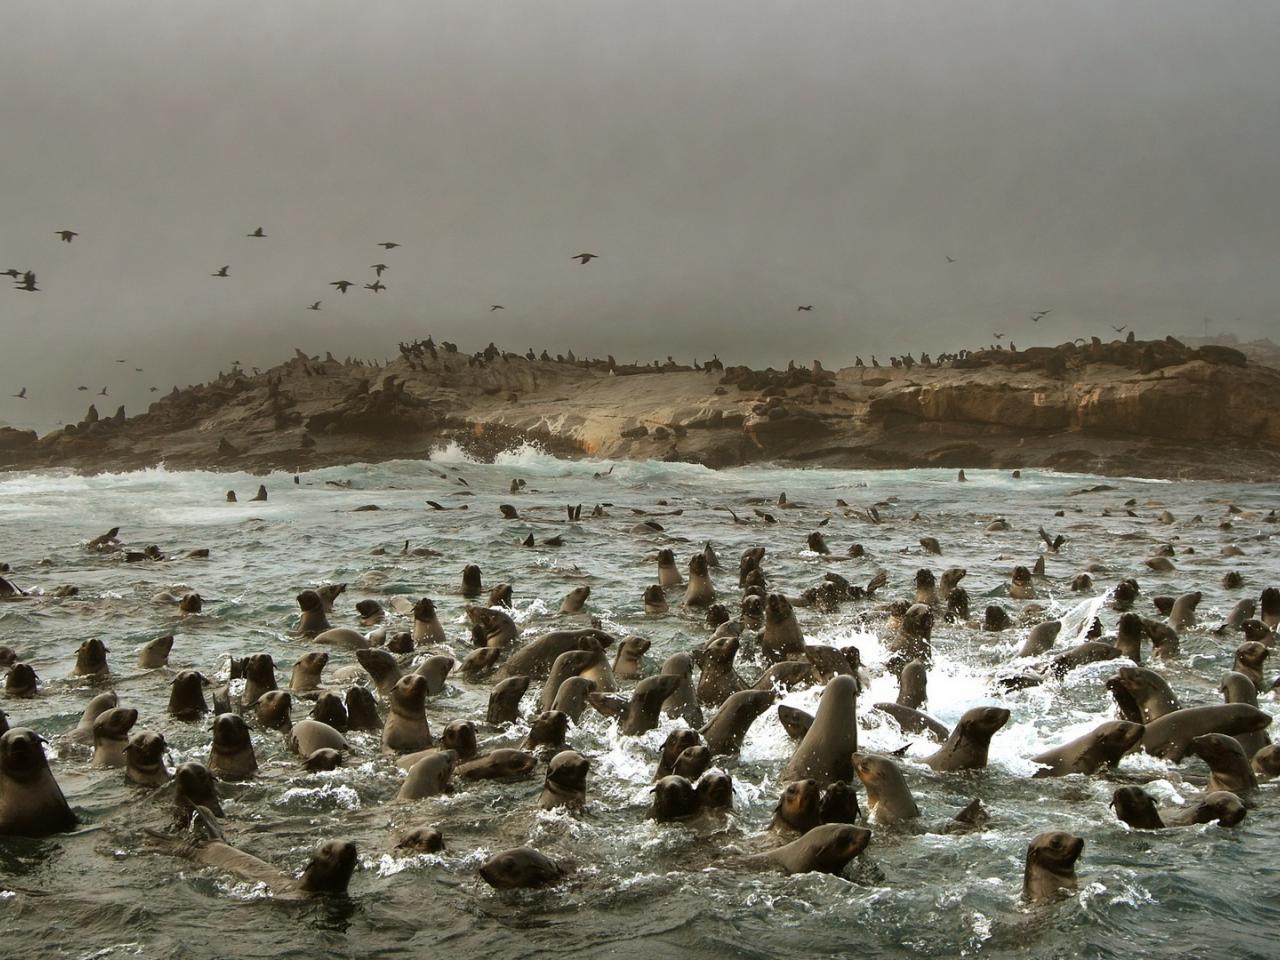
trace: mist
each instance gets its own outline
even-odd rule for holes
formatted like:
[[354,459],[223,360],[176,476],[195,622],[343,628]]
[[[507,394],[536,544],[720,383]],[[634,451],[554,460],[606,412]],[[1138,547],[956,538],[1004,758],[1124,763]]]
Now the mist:
[[[39,293],[0,289],[0,422],[43,429],[81,417],[89,402],[138,414],[161,391],[210,378],[234,362],[265,367],[302,350],[372,358],[396,356],[396,342],[430,334],[473,350],[488,344],[632,360],[710,358],[761,365],[820,359],[829,369],[888,354],[986,346],[999,331],[1022,347],[1129,329],[1144,337],[1229,331],[1247,339],[1270,333],[1280,280],[1280,194],[1274,182],[1280,148],[1280,5],[1265,2],[977,3],[825,2],[254,3],[230,3],[42,3],[8,8],[0,43],[0,128],[5,131],[0,197],[0,269],[35,270]],[[376,263],[387,263],[383,293],[366,291]],[[600,255],[585,267],[569,259],[582,251]],[[345,296],[328,284],[345,279],[357,283]]]

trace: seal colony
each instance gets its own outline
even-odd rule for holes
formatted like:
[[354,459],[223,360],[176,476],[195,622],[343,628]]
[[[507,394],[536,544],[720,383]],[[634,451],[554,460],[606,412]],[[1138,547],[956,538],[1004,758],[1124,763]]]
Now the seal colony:
[[[44,837],[42,852],[100,830],[171,883],[193,876],[253,884],[274,899],[364,894],[389,861],[399,870],[449,871],[464,897],[520,888],[587,892],[599,886],[604,837],[627,830],[648,839],[629,847],[632,872],[674,869],[647,861],[645,843],[722,883],[788,883],[781,875],[819,872],[843,884],[895,887],[895,870],[986,834],[1017,853],[1026,870],[1006,870],[1007,907],[1054,902],[1090,879],[1089,849],[1128,830],[1219,829],[1272,822],[1277,804],[1273,756],[1276,512],[1260,490],[1245,503],[1203,499],[1194,514],[1105,485],[1042,493],[1044,518],[971,512],[965,502],[995,478],[970,470],[964,485],[871,499],[854,476],[822,498],[738,490],[739,478],[718,495],[631,485],[597,471],[598,504],[565,509],[556,478],[511,478],[511,468],[427,464],[435,502],[471,508],[407,512],[391,485],[332,496],[382,499],[383,511],[311,514],[313,577],[242,571],[235,546],[172,545],[137,588],[130,526],[37,545],[6,560],[0,651],[6,674],[0,742],[0,847]],[[236,529],[252,524],[268,545],[292,496],[324,496],[317,478],[251,506],[217,499]],[[74,641],[36,624],[107,615]],[[1069,722],[1037,706],[1068,701],[1090,707]],[[113,811],[92,800],[98,789],[134,791]],[[939,859],[934,876],[963,875],[953,856]]]

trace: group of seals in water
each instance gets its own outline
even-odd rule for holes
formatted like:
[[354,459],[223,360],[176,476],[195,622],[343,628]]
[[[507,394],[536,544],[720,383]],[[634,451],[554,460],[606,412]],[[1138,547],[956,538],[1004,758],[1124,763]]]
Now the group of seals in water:
[[[293,661],[286,689],[277,685],[277,662],[264,652],[232,659],[223,688],[192,668],[172,671],[167,713],[176,722],[212,721],[208,760],[167,769],[165,736],[153,730],[134,731],[140,716],[109,691],[93,697],[68,741],[93,746],[92,767],[123,769],[128,780],[172,795],[177,827],[147,830],[156,849],[268,887],[279,897],[344,893],[359,861],[354,843],[323,841],[298,880],[226,841],[218,785],[252,780],[260,771],[255,742],[274,730],[307,771],[332,770],[363,751],[354,733],[369,731],[402,780],[394,802],[414,804],[482,780],[524,780],[543,770],[535,807],[579,811],[589,804],[593,759],[569,741],[589,710],[609,719],[619,737],[638,738],[675,721],[657,759],[648,819],[718,830],[739,801],[732,778],[716,761],[733,762],[755,722],[772,710],[796,744],[778,773],[779,793],[768,835],[716,857],[725,867],[842,874],[881,832],[922,830],[926,822],[909,786],[913,778],[933,775],[966,790],[966,772],[986,768],[993,739],[1014,717],[1009,707],[981,703],[964,711],[950,729],[925,711],[935,623],[939,617],[982,635],[1013,629],[1016,621],[997,603],[971,620],[963,567],[917,571],[911,597],[874,608],[882,616],[888,667],[900,687],[897,701],[875,703],[873,712],[904,736],[934,740],[935,747],[911,761],[859,748],[858,699],[871,679],[855,647],[815,644],[805,635],[795,610],[874,600],[888,579],[881,571],[863,588],[832,571],[818,587],[790,597],[769,583],[765,546],[751,545],[739,558],[736,619],[729,611],[719,557],[709,543],[681,567],[671,547],[657,551],[657,582],[642,592],[646,616],[681,616],[706,624],[710,637],[649,667],[650,639],[574,624],[524,635],[511,615],[512,587],[493,586],[486,606],[466,605],[466,656],[451,641],[433,598],[364,600],[354,605],[364,632],[330,623],[345,583],[304,589],[296,594],[298,642],[318,645]],[[1133,611],[1143,590],[1135,578],[1125,578],[1104,597],[1119,614],[1114,638],[1095,620],[1062,650],[1063,620],[1034,621],[1016,653],[1022,673],[993,677],[992,696],[1066,679],[1080,667],[1125,658],[1105,684],[1120,717],[1028,758],[1037,778],[1105,776],[1134,750],[1177,764],[1193,756],[1210,768],[1203,794],[1191,805],[1163,808],[1139,785],[1119,786],[1111,799],[1115,816],[1136,830],[1209,823],[1234,827],[1258,803],[1260,784],[1280,774],[1280,759],[1267,734],[1272,718],[1256,702],[1272,689],[1263,673],[1280,621],[1280,593],[1272,588],[1232,613],[1219,636],[1244,635],[1220,689],[1225,703],[1184,705],[1159,672],[1140,665],[1146,642],[1157,660],[1177,660],[1180,631],[1195,630],[1201,591],[1152,599],[1163,622]],[[0,715],[0,835],[40,837],[72,830],[78,819],[49,768],[43,736]],[[1084,839],[1049,829],[1028,842],[1022,890],[1026,900],[1044,902],[1074,887]],[[477,873],[499,890],[554,885],[574,873],[572,865],[526,845],[491,854]],[[490,686],[485,714],[432,727],[427,703],[454,683]],[[16,704],[39,693],[40,678],[9,647],[0,647],[7,696]],[[79,645],[71,674],[88,682],[110,682],[109,647],[91,637]],[[1011,599],[1035,601],[1044,588],[1031,568],[1017,564],[999,592]],[[977,799],[936,828],[943,833],[983,830],[993,814]],[[140,669],[166,672],[176,639],[167,634],[143,645],[136,658]],[[437,852],[446,844],[439,829],[419,824],[404,834],[396,849]],[[592,593],[584,584],[565,595],[555,616],[582,620]],[[470,600],[486,597],[480,567],[468,563],[456,593]],[[814,715],[778,698],[821,689]],[[833,553],[824,535],[814,532],[804,546],[820,558]],[[199,614],[199,596],[190,590],[166,600]],[[494,745],[517,722],[527,731],[517,746]],[[98,553],[119,542],[115,529],[86,545]],[[26,601],[32,596],[5,579],[3,600]],[[739,658],[748,650],[760,673],[744,678]],[[291,710],[304,700],[314,703],[309,716],[294,720]],[[943,552],[936,538],[919,539],[927,555]],[[1055,556],[1065,546],[1040,531]],[[521,708],[531,689],[537,702],[531,712]]]

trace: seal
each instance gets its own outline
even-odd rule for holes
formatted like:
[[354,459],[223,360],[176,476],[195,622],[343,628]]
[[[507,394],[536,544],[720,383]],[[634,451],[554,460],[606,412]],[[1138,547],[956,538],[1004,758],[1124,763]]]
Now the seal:
[[774,662],[803,656],[805,645],[804,636],[795,617],[793,609],[786,597],[778,593],[771,593],[766,600],[764,627],[761,638],[760,651],[768,662]]
[[914,710],[920,710],[927,702],[927,666],[923,660],[912,660],[903,667],[899,675],[899,690],[896,703],[901,706]]
[[1273,630],[1280,625],[1280,588],[1274,587],[1266,587],[1261,593],[1259,601],[1260,618],[1266,626]]
[[482,647],[471,651],[461,662],[458,667],[460,675],[473,681],[491,672],[496,667],[502,651],[495,647]]
[[425,701],[427,690],[427,680],[414,673],[401,678],[392,689],[390,707],[384,724],[381,741],[384,752],[395,753],[407,753],[432,747],[432,739],[425,711]]
[[0,835],[9,836],[42,837],[74,829],[76,819],[49,768],[41,737],[29,728],[15,727],[0,735]]
[[689,780],[682,776],[670,775],[659,780],[652,786],[653,801],[646,818],[660,823],[667,822],[687,821],[698,816],[700,809],[695,787]]
[[324,601],[318,592],[313,590],[303,590],[295,597],[300,609],[299,633],[305,637],[313,637],[329,629],[330,625],[326,615]]
[[1190,748],[1192,740],[1206,733],[1220,733],[1231,735],[1266,730],[1272,722],[1271,715],[1247,704],[1237,703],[1184,708],[1170,712],[1146,724],[1142,745],[1145,752],[1175,762],[1180,762]]
[[578,752],[571,750],[565,750],[555,755],[549,763],[539,803],[540,809],[551,809],[562,807],[579,810],[586,803],[586,781],[590,766],[589,761]]
[[565,740],[570,724],[570,719],[566,713],[547,709],[535,717],[530,723],[530,729],[521,745],[521,749],[532,750],[541,747],[551,747],[559,750],[565,748]]
[[562,682],[550,709],[562,712],[569,716],[574,723],[578,723],[582,714],[589,702],[589,695],[596,689],[593,681],[580,676],[567,678]]
[[414,642],[420,644],[445,644],[447,639],[444,629],[438,618],[434,602],[429,598],[423,597],[413,605],[413,617],[412,634]]
[[615,643],[615,638],[604,632],[593,628],[568,631],[554,631],[540,636],[514,651],[498,671],[498,679],[516,675],[526,675],[532,680],[545,680],[555,659],[566,650],[580,649],[581,640],[588,638],[595,639],[605,650]]
[[1180,708],[1178,699],[1163,677],[1153,671],[1135,666],[1119,667],[1117,675],[1108,679],[1105,684],[1106,689],[1112,694],[1122,718],[1137,723],[1147,724],[1164,715]]
[[125,767],[127,763],[125,752],[129,737],[129,732],[137,721],[138,715],[136,709],[116,707],[101,713],[93,722],[93,739],[94,747],[92,766],[98,768]]
[[1270,652],[1267,646],[1257,641],[1245,641],[1236,648],[1232,670],[1241,673],[1250,679],[1259,690],[1263,687],[1262,667]]
[[680,752],[675,761],[671,772],[676,775],[684,777],[692,782],[697,780],[710,768],[712,760],[711,752],[704,746],[699,744],[685,748]]
[[496,585],[490,590],[487,606],[492,607],[500,607],[512,608],[513,590],[511,584],[503,582]]
[[844,675],[835,678],[828,683],[822,695],[814,721],[780,776],[783,781],[814,779],[824,783],[834,781],[850,781],[854,775],[852,756],[857,750],[857,725],[856,714],[857,684],[853,677]]
[[1197,620],[1196,609],[1202,598],[1202,594],[1199,590],[1180,595],[1175,601],[1168,615],[1169,626],[1178,631],[1184,630],[1196,624]]
[[628,680],[637,679],[641,676],[642,658],[650,648],[650,641],[642,637],[636,636],[629,636],[619,644],[612,669],[614,678]]
[[1033,902],[1045,902],[1053,900],[1064,890],[1074,890],[1077,886],[1075,865],[1084,849],[1084,840],[1069,833],[1056,831],[1042,833],[1032,840],[1027,850],[1022,895],[1025,900]]
[[799,688],[812,686],[821,682],[812,664],[807,660],[785,660],[776,663],[764,670],[752,686],[753,689],[779,689],[788,691]]
[[162,734],[150,732],[145,732],[132,735],[124,749],[126,761],[126,778],[131,782],[148,786],[159,786],[169,782],[171,775],[164,762],[164,754],[168,746]]
[[1098,641],[1087,641],[1069,648],[1050,662],[1047,669],[1056,678],[1063,679],[1070,671],[1089,664],[1122,657],[1122,652],[1111,644]]
[[586,585],[581,585],[570,591],[563,600],[559,610],[560,614],[573,614],[581,612],[590,594],[590,587]]
[[665,615],[670,611],[663,589],[660,585],[655,584],[646,587],[643,596],[644,611],[646,615],[656,616]]
[[889,642],[888,647],[896,656],[892,658],[899,668],[912,660],[920,660],[927,664],[932,660],[931,636],[934,619],[932,610],[925,604],[912,604],[902,613],[896,635]]
[[672,675],[660,674],[640,681],[633,690],[629,701],[611,700],[607,694],[596,692],[589,694],[588,700],[597,710],[608,715],[621,715],[619,722],[619,733],[628,736],[640,735],[658,726],[663,702],[680,686],[680,678]]
[[1163,829],[1166,825],[1159,813],[1154,799],[1141,788],[1136,786],[1123,786],[1114,791],[1110,805],[1119,819],[1135,829]]
[[1035,657],[1047,652],[1053,645],[1062,628],[1061,620],[1049,620],[1041,623],[1032,628],[1026,640],[1016,656],[1021,657]]
[[1186,826],[1216,822],[1221,826],[1230,827],[1237,825],[1245,818],[1247,811],[1246,805],[1232,793],[1224,791],[1217,791],[1207,794],[1186,808],[1174,809],[1167,808],[1161,811],[1161,816],[1167,826]]
[[309,772],[325,772],[337,769],[343,765],[343,755],[340,751],[330,748],[320,748],[303,757],[303,767]]
[[383,722],[379,714],[372,692],[362,686],[354,685],[347,690],[345,699],[348,718],[348,730],[382,731]]
[[538,761],[533,754],[518,750],[506,748],[499,748],[475,759],[459,765],[454,772],[458,777],[469,780],[492,779],[517,779],[525,777],[535,769]]
[[990,741],[993,735],[1006,724],[1010,716],[1008,709],[996,707],[977,707],[966,711],[941,749],[922,760],[937,772],[980,768],[986,766]]
[[364,635],[352,629],[339,627],[327,629],[313,636],[315,643],[328,644],[345,649],[356,650],[371,646],[371,641]]
[[898,764],[889,757],[873,754],[856,754],[853,758],[854,769],[866,792],[868,807],[878,825],[893,825],[920,817],[920,811]]
[[512,676],[496,684],[490,694],[485,721],[491,724],[500,725],[513,722],[519,718],[519,705],[530,684],[530,678],[526,676]]
[[[708,724],[699,731],[709,749],[716,755],[737,755],[752,723],[773,704],[776,695],[771,691],[744,690],[731,695]],[[794,776],[782,779],[799,779]]]
[[1145,730],[1144,725],[1124,720],[1105,722],[1090,732],[1065,744],[1032,757],[1032,761],[1043,766],[1034,776],[1038,778],[1094,773],[1104,766],[1115,768],[1122,756],[1140,744]]
[[937,582],[933,572],[926,568],[919,568],[915,576],[915,602],[930,605],[936,604],[938,599]]
[[661,748],[656,774],[654,780],[659,780],[674,773],[677,760],[684,751],[691,748],[701,746],[701,739],[695,731],[685,728],[681,728],[672,731],[665,740]]
[[701,652],[701,672],[696,691],[699,703],[711,706],[720,706],[730,695],[746,688],[734,669],[734,660],[740,648],[739,637],[728,636],[708,642]]
[[488,859],[479,869],[479,874],[484,881],[496,889],[513,889],[546,887],[559,883],[569,873],[564,867],[533,848],[520,847],[498,853]]
[[662,711],[666,716],[678,719],[695,728],[703,726],[704,719],[695,688],[692,682],[693,658],[690,654],[682,652],[673,655],[664,662],[661,668],[661,674],[675,676],[679,681],[674,691],[662,704]]
[[878,702],[873,705],[873,709],[883,712],[893,717],[903,734],[916,734],[929,736],[940,743],[945,742],[950,736],[950,731],[936,719],[919,710],[908,708],[896,703]]
[[1142,642],[1145,636],[1141,618],[1133,612],[1126,612],[1119,618],[1115,645],[1121,652],[1122,656],[1127,657],[1135,663],[1141,663]]
[[107,657],[108,650],[102,642],[96,638],[91,638],[82,642],[77,651],[76,662],[72,672],[73,676],[90,677],[106,677],[109,672]]
[[447,677],[457,662],[452,657],[441,655],[435,655],[427,658],[416,667],[414,672],[428,680],[428,696],[439,695],[445,688]]
[[456,768],[457,758],[453,751],[429,751],[409,767],[407,775],[395,799],[403,801],[412,801],[451,792],[453,788],[451,781]]
[[365,648],[354,651],[357,661],[374,682],[374,686],[380,695],[388,696],[403,674],[399,662],[391,652],[381,648]]
[[25,663],[14,663],[6,677],[5,692],[8,697],[17,698],[35,698],[39,681],[34,669]]
[[213,721],[213,740],[207,765],[208,771],[221,779],[234,781],[248,779],[258,767],[248,727],[240,716],[233,714],[221,714]]
[[715,601],[715,591],[711,581],[705,556],[700,553],[694,555],[689,562],[689,576],[684,601],[685,606],[704,607],[709,605]]
[[306,692],[315,690],[320,687],[322,673],[329,660],[329,655],[322,651],[313,651],[304,654],[294,663],[289,685],[289,689],[295,692]]
[[428,854],[439,853],[445,851],[445,844],[443,836],[437,828],[428,826],[418,826],[405,833],[397,843],[396,849]]
[[733,811],[733,788],[732,779],[726,774],[720,771],[711,771],[704,774],[695,785],[695,793],[701,814],[713,817],[722,817]]
[[99,716],[109,710],[118,706],[118,697],[112,690],[98,695],[91,699],[84,710],[77,726],[68,737],[74,743],[91,744],[94,738],[93,725]]
[[813,724],[814,717],[801,709],[783,704],[778,706],[777,711],[778,719],[787,735],[797,742],[801,741]]
[[309,715],[311,719],[319,721],[328,725],[339,731],[346,731],[349,727],[345,705],[342,698],[336,693],[329,691],[325,691],[318,696]]
[[658,566],[658,583],[661,588],[670,588],[684,585],[684,581],[679,571],[673,552],[669,549],[661,549],[658,554],[657,562]]
[[324,606],[324,610],[330,614],[333,610],[335,601],[347,588],[347,584],[343,582],[341,583],[330,583],[321,585],[316,588],[316,592],[320,597]]
[[292,699],[289,693],[277,690],[268,692],[259,698],[254,708],[254,716],[258,725],[265,729],[281,730],[287,732],[292,726],[291,711]]
[[821,791],[817,782],[811,779],[789,782],[784,788],[777,804],[774,809],[771,829],[796,831],[802,834],[821,824],[820,808],[821,802]]
[[462,762],[476,758],[478,751],[478,745],[475,724],[468,720],[455,720],[446,725],[441,736],[441,742],[443,749],[453,751]]
[[474,564],[468,564],[463,568],[460,592],[464,597],[473,597],[481,595],[483,591],[482,578],[480,567]]
[[847,824],[826,824],[813,828],[798,839],[769,852],[746,858],[744,864],[751,867],[778,869],[788,874],[818,872],[839,875],[849,863],[867,847],[872,833],[868,830]]
[[209,770],[202,764],[195,762],[180,764],[173,773],[174,786],[175,818],[178,823],[185,828],[195,807],[203,806],[217,816],[222,816],[223,812],[217,792],[215,780]]
[[[1238,672],[1230,671],[1224,675],[1219,687],[1225,703],[1244,703],[1257,707],[1257,689],[1250,678]],[[1264,731],[1237,735],[1236,739],[1244,751],[1246,756],[1251,757],[1270,744],[1270,738]]]
[[241,670],[245,683],[240,700],[242,707],[252,707],[261,695],[269,691],[278,689],[274,672],[274,662],[271,656],[264,653],[248,655],[241,661]]
[[583,648],[566,651],[557,657],[543,686],[541,697],[541,710],[550,710],[561,685],[569,677],[580,676],[603,655],[600,645],[590,637],[582,640]]
[[1009,598],[1025,600],[1037,598],[1033,582],[1031,571],[1026,566],[1015,566],[1012,572],[1008,592]]
[[330,749],[342,752],[349,752],[351,747],[339,730],[326,723],[308,718],[300,721],[292,727],[286,738],[289,748],[295,753],[305,758],[320,749]]
[[152,640],[145,644],[139,651],[137,662],[138,667],[144,669],[155,669],[167,666],[174,641],[173,635],[166,635]]
[[820,816],[823,823],[841,823],[858,824],[861,818],[857,796],[852,786],[842,781],[837,781],[828,785],[823,795],[820,807]]
[[1211,772],[1206,788],[1207,792],[1225,791],[1237,795],[1248,807],[1258,791],[1258,781],[1247,756],[1237,740],[1227,735],[1214,733],[1195,737],[1190,744],[1190,751],[1208,764]]

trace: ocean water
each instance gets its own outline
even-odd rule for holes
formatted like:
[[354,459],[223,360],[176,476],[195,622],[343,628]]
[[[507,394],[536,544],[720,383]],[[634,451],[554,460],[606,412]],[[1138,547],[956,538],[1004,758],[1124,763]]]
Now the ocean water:
[[[0,699],[11,723],[47,736],[53,771],[82,823],[75,833],[42,840],[0,839],[0,939],[5,957],[539,957],[594,956],[1133,957],[1273,957],[1280,916],[1280,788],[1269,784],[1243,824],[1138,833],[1117,821],[1106,804],[1119,783],[1141,782],[1166,805],[1200,793],[1207,768],[1129,755],[1111,775],[1034,781],[1028,756],[1077,736],[1116,714],[1103,684],[1117,664],[1099,663],[1033,689],[1002,693],[991,678],[1024,667],[1015,654],[1035,619],[1064,617],[1063,649],[1099,614],[1110,633],[1118,616],[1104,601],[1115,581],[1133,574],[1143,587],[1137,610],[1156,617],[1150,597],[1201,589],[1200,625],[1183,632],[1180,659],[1156,666],[1187,705],[1213,702],[1238,640],[1213,633],[1235,602],[1280,581],[1272,510],[1280,506],[1276,487],[971,471],[963,484],[949,471],[834,471],[753,467],[717,472],[689,464],[564,462],[526,448],[479,465],[448,449],[429,461],[360,465],[269,477],[157,470],[111,475],[28,473],[0,475],[0,555],[16,584],[40,594],[74,583],[80,596],[0,603],[0,642],[16,648],[43,681],[36,700]],[[297,591],[331,580],[349,584],[330,619],[354,627],[356,600],[434,597],[458,658],[471,648],[459,583],[466,563],[480,564],[486,588],[503,580],[514,585],[514,616],[526,637],[597,618],[609,632],[649,637],[646,671],[709,637],[702,614],[683,611],[673,590],[669,615],[645,616],[640,595],[656,578],[655,552],[670,546],[682,564],[708,540],[722,559],[713,576],[721,599],[737,614],[737,557],[748,545],[763,545],[770,588],[795,597],[833,570],[859,585],[885,569],[890,582],[872,601],[844,604],[836,614],[796,608],[809,641],[858,648],[873,678],[859,705],[860,748],[891,751],[909,743],[903,766],[924,815],[919,832],[876,829],[868,852],[842,876],[751,873],[732,861],[780,842],[766,832],[792,745],[771,710],[753,724],[740,757],[716,760],[735,780],[735,812],[720,830],[656,824],[646,818],[658,748],[676,721],[640,737],[619,737],[614,722],[588,709],[567,740],[592,761],[587,809],[579,816],[537,810],[542,771],[524,782],[463,784],[452,796],[393,804],[402,774],[379,754],[376,735],[350,734],[358,754],[334,773],[307,774],[274,731],[253,731],[260,772],[251,782],[223,788],[227,840],[295,874],[323,838],[351,838],[361,852],[349,897],[289,903],[216,872],[148,849],[142,828],[167,824],[170,806],[124,780],[123,770],[92,770],[88,749],[66,741],[89,697],[108,687],[141,713],[136,729],[163,732],[174,764],[208,757],[209,722],[179,723],[165,714],[169,678],[184,666],[224,679],[230,656],[270,652],[283,688],[295,658],[317,646],[294,636]],[[915,570],[963,566],[975,618],[990,601],[1025,608],[1005,595],[1011,567],[1036,560],[1040,526],[1070,538],[1036,586],[1044,614],[1000,635],[937,619],[927,710],[950,727],[972,705],[1002,704],[1013,712],[982,772],[936,775],[920,761],[935,745],[903,734],[870,704],[896,697],[896,681],[884,672],[887,602],[912,597]],[[1025,846],[1036,833],[1064,829],[1085,837],[1078,892],[1045,909],[1019,903]],[[488,854],[526,843],[575,865],[570,879],[551,890],[499,893],[475,873]],[[427,706],[433,732],[455,718],[476,719],[483,748],[518,745],[528,726],[494,729],[482,723],[490,685],[453,679]],[[131,548],[155,543],[173,557],[208,546],[211,559],[137,563],[85,550],[85,542],[115,525]],[[79,642],[94,635],[108,644],[113,677],[103,685],[69,677]],[[430,823],[446,835],[444,854],[404,856],[393,848],[406,827]],[[976,796],[993,815],[985,832],[949,836],[939,825]],[[170,670],[144,671],[133,665],[140,644],[168,632],[176,635]],[[152,597],[184,585],[206,598],[203,613],[185,617]],[[1092,559],[1108,566],[1089,593],[1072,594],[1068,582]],[[1141,564],[1160,544],[1174,544],[1176,572],[1155,575]],[[562,595],[584,583],[592,588],[584,615],[558,615]],[[814,710],[821,689],[787,692],[780,701]],[[836,506],[839,497],[857,511],[878,503],[879,525]],[[821,529],[833,554],[808,552],[806,536]],[[328,674],[355,661],[352,653],[331,649]],[[559,533],[563,547],[518,546],[530,531],[540,543]],[[1222,589],[1226,570],[1243,574],[1243,590]],[[739,673],[751,684],[762,665],[739,659]],[[942,556],[924,554],[920,536],[938,538]],[[646,517],[664,525],[661,534],[633,530]],[[500,503],[515,504],[523,519],[502,520]],[[268,503],[244,502],[265,479]],[[580,502],[583,520],[569,523],[564,506]],[[994,517],[1008,519],[1010,531],[984,532]],[[440,556],[401,555],[404,542]],[[854,541],[867,549],[863,560],[845,556]],[[1243,556],[1222,558],[1223,545],[1240,545]],[[528,481],[522,494],[507,492],[514,477]],[[522,706],[534,712],[535,682]],[[609,516],[587,518],[598,502]]]

